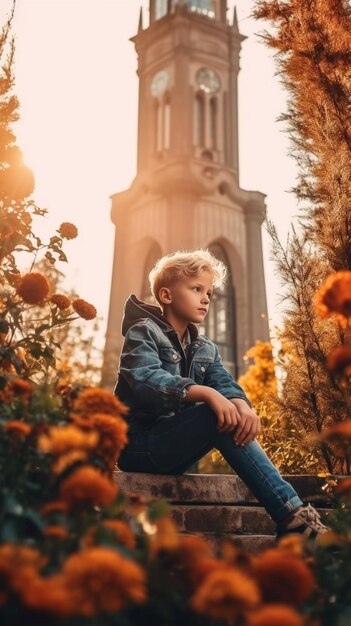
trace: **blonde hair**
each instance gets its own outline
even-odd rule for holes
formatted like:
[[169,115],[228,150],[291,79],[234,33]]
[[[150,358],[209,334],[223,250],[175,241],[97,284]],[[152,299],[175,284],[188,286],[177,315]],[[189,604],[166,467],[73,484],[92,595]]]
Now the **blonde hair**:
[[192,251],[177,251],[160,258],[149,273],[149,279],[151,291],[155,299],[159,302],[159,292],[162,287],[168,286],[185,276],[196,276],[202,271],[207,271],[214,275],[214,279],[213,284],[214,288],[222,286],[226,279],[228,271],[223,262],[218,259],[207,249],[199,249]]

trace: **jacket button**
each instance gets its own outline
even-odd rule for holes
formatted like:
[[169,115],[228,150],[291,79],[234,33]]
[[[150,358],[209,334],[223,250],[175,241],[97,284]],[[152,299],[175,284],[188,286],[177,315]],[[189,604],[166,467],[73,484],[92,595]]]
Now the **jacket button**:
[[202,373],[205,372],[205,367],[202,366],[200,369],[200,370]]
[[175,353],[172,355],[172,359],[175,360],[177,359],[177,355]]

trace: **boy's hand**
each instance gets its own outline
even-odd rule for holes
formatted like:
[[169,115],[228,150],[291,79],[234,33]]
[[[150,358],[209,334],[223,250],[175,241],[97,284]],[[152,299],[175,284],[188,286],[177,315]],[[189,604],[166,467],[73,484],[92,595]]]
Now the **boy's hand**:
[[218,426],[218,430],[221,432],[229,432],[238,427],[240,420],[240,415],[238,409],[231,400],[229,400],[213,389],[208,388],[209,392],[206,401],[207,403],[217,416]]
[[239,414],[239,418],[238,425],[235,430],[234,438],[235,444],[244,446],[250,441],[256,438],[260,431],[260,420],[256,413],[250,408],[245,400],[237,398],[232,398],[230,401],[236,408]]

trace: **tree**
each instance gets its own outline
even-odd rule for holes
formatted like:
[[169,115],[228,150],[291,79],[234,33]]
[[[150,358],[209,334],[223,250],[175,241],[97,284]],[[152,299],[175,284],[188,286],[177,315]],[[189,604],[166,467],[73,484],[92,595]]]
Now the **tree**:
[[[291,141],[293,157],[297,160],[299,175],[294,192],[302,205],[299,234],[293,231],[285,251],[279,241],[274,226],[269,223],[268,228],[273,240],[273,255],[283,282],[286,306],[282,340],[292,346],[291,358],[284,362],[285,380],[282,396],[276,403],[290,429],[293,428],[297,442],[303,442],[312,431],[321,432],[326,425],[349,418],[351,413],[350,390],[341,378],[331,373],[327,366],[328,355],[333,346],[350,342],[350,328],[335,317],[325,321],[320,317],[315,295],[327,277],[334,272],[351,269],[351,120],[350,111],[351,89],[351,8],[347,0],[257,0],[255,15],[257,19],[271,20],[275,31],[263,35],[265,43],[276,50],[276,59],[279,76],[288,93],[288,108],[281,118],[287,126]],[[318,444],[328,472],[351,472],[347,457],[339,458],[322,439]]]

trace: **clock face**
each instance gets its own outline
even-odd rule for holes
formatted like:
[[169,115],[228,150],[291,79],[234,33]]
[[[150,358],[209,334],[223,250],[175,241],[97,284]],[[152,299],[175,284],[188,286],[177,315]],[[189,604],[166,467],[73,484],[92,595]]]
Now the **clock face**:
[[162,70],[157,72],[152,81],[151,86],[151,92],[152,96],[157,97],[161,96],[167,89],[169,85],[170,81],[170,76],[168,70]]
[[218,92],[221,86],[220,78],[216,71],[212,69],[205,67],[201,67],[196,74],[196,82],[199,88],[205,92],[210,94]]

